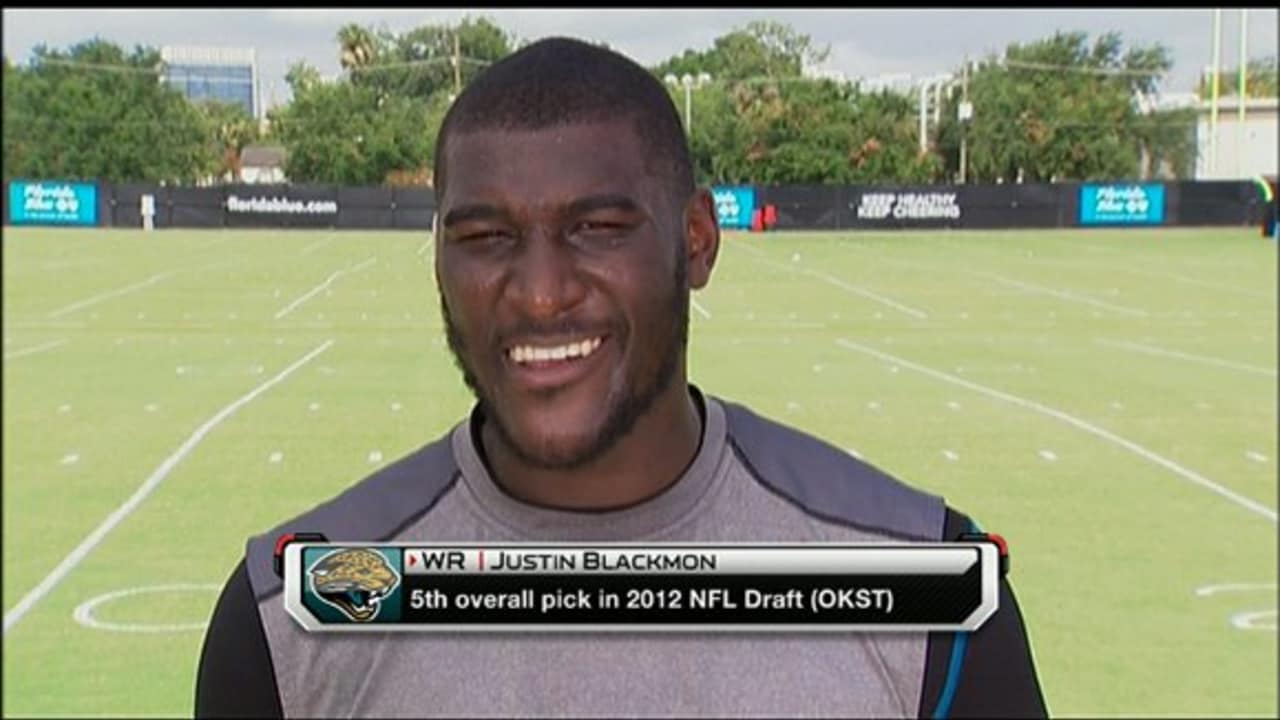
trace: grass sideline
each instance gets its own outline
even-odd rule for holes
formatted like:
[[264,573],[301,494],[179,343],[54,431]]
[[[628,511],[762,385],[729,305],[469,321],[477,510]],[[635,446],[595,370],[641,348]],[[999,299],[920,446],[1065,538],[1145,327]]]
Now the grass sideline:
[[[705,390],[801,427],[947,500],[1010,541],[1014,586],[1025,614],[1052,715],[1276,715],[1277,246],[1250,228],[1065,231],[726,234],[716,271],[691,318],[691,378]],[[5,715],[189,715],[203,623],[248,537],[337,493],[366,474],[448,431],[471,403],[444,345],[426,234],[369,232],[56,230],[4,228],[3,711]],[[8,629],[11,611],[80,546],[83,556]],[[96,542],[85,544],[114,512],[127,511]],[[278,382],[226,413],[230,406],[283,373]],[[153,591],[174,584],[205,589]]]

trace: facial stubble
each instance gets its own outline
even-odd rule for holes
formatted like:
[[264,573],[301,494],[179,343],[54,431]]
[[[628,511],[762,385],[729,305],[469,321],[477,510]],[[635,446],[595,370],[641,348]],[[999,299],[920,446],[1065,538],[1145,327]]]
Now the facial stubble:
[[[668,308],[672,314],[657,367],[646,377],[635,376],[648,370],[642,366],[626,376],[620,395],[601,399],[610,404],[605,418],[591,439],[575,452],[563,453],[543,452],[521,443],[512,432],[497,404],[479,382],[470,358],[472,354],[455,322],[441,287],[440,304],[448,345],[465,383],[475,396],[482,416],[493,425],[501,441],[522,463],[544,470],[573,470],[587,465],[607,452],[629,433],[662,394],[668,390],[685,355],[688,339],[689,289],[687,283],[687,260],[682,253],[677,253],[676,268],[670,294],[660,305]],[[501,353],[504,348],[494,347],[482,351]],[[634,345],[638,339],[628,333],[629,342]]]

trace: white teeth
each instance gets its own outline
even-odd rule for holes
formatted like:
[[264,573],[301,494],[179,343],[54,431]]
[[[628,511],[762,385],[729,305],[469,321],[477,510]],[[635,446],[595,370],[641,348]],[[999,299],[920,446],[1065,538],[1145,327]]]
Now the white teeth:
[[585,357],[594,352],[602,343],[602,338],[594,338],[575,343],[549,348],[526,346],[518,346],[511,348],[508,352],[511,359],[517,363],[540,362]]

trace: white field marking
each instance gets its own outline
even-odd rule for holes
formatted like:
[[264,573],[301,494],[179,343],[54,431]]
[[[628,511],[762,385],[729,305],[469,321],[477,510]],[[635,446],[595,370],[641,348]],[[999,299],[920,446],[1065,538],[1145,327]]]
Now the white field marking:
[[113,512],[47,575],[44,579],[4,615],[3,633],[5,634],[95,548],[111,531],[140,505],[184,458],[191,453],[207,434],[242,407],[282,381],[333,345],[334,340],[329,339],[269,379],[221,410],[193,432],[191,436],[157,467],[128,500]]
[[308,406],[308,410],[313,412],[319,410],[320,406],[319,402],[311,402]]
[[275,314],[274,319],[278,320],[326,288],[338,278],[345,274],[357,272],[372,263],[376,262],[377,257],[373,256],[355,266],[336,271],[330,275],[327,279],[283,308]]
[[[1232,625],[1238,629],[1245,630],[1268,630],[1275,631],[1278,627],[1276,620],[1279,613],[1275,610],[1263,610],[1265,611],[1247,612],[1238,613],[1232,616],[1231,621]],[[1272,624],[1262,624],[1255,622],[1263,618],[1271,618]]]
[[65,465],[75,464],[79,459],[78,453],[71,453],[66,455],[60,460],[60,464]]
[[1238,294],[1258,299],[1274,301],[1275,297],[1262,293],[1254,292],[1249,290],[1205,281],[1195,278],[1185,276],[1175,273],[1164,272],[1122,267],[1121,269],[1127,272],[1140,274],[1155,277],[1161,277],[1192,285]]
[[877,401],[870,401],[866,404],[868,409],[874,411],[878,411],[881,406]]
[[432,239],[428,238],[423,244],[416,252],[416,255],[420,256],[424,255],[428,251],[432,244]]
[[1045,294],[1069,301],[1091,305],[1113,311],[1145,318],[1148,314],[1145,310],[1117,305],[1097,300],[1089,297],[1078,295],[1069,291],[1054,289],[1017,280],[990,273],[970,271],[972,275],[986,278],[1033,293]]
[[51,318],[55,318],[104,301],[142,288],[154,284],[178,271],[171,270],[154,275],[142,281],[120,288],[99,294],[71,304],[62,308],[49,312],[47,316]]
[[840,346],[884,360],[893,361],[929,376],[1047,415],[1119,446],[1239,505],[1276,523],[1280,518],[1276,510],[1233,491],[1195,472],[1136,443],[1060,410],[970,381],[840,338],[835,341]]
[[943,450],[942,453],[945,458],[950,461],[957,461],[959,458],[958,454],[951,450]]
[[283,458],[283,453],[280,451],[274,451],[269,455],[268,462],[272,464],[277,464],[281,462]]
[[1052,462],[1057,461],[1057,456],[1052,450],[1043,449],[1038,452],[1038,455],[1047,461]]
[[401,403],[397,402],[393,402],[390,407],[391,411],[396,412],[401,411],[402,407]]
[[858,459],[863,459],[863,456],[855,449],[851,447],[846,447],[845,450],[848,454]]
[[300,255],[306,255],[315,250],[333,241],[338,237],[335,233],[303,248],[300,252]]
[[1272,377],[1277,377],[1277,370],[1244,363],[1236,362],[1214,357],[1198,355],[1169,350],[1153,346],[1136,343],[1095,338],[1094,341],[1099,344],[1142,352],[1154,355],[1176,358]]
[[3,359],[9,360],[24,356],[31,355],[51,350],[66,343],[67,339],[62,339],[53,341],[36,346],[13,351],[4,354]]
[[1245,455],[1248,459],[1260,463],[1265,463],[1269,460],[1266,455],[1251,450],[1246,452]]
[[946,404],[949,409],[956,410],[960,410],[961,406],[959,402],[953,401],[948,401]]
[[95,608],[106,603],[134,595],[150,593],[201,592],[219,592],[223,587],[215,584],[172,584],[168,585],[146,586],[130,588],[97,596],[77,606],[73,612],[73,617],[78,624],[94,629],[118,632],[139,632],[146,633],[185,632],[202,630],[207,626],[207,622],[180,624],[125,624],[105,622],[96,619],[93,615]]
[[382,461],[383,455],[381,451],[376,450],[369,452],[368,458],[368,462],[372,464],[377,463]]
[[69,404],[63,404],[58,407],[57,412],[60,414],[64,414],[69,412],[72,410],[72,406]]
[[1196,594],[1202,597],[1214,595],[1220,592],[1277,589],[1277,583],[1227,583],[1223,584],[1208,585],[1197,588]]
[[186,366],[177,366],[175,370],[177,375],[184,375],[187,373],[188,369]]
[[[921,310],[903,304],[879,294],[856,285],[851,284],[832,275],[811,269],[796,269],[784,263],[780,263],[770,259],[761,251],[744,244],[734,244],[735,247],[741,247],[756,256],[756,261],[780,268],[792,273],[806,274],[823,280],[848,292],[873,300],[918,319],[928,319],[928,314]],[[793,260],[798,262],[798,256]]]
[[698,302],[696,298],[690,297],[694,309],[706,319],[711,319],[711,314]]

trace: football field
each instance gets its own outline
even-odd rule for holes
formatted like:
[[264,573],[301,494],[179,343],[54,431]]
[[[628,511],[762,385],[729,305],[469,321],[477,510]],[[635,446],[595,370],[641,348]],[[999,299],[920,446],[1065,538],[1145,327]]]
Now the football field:
[[[691,307],[690,377],[703,390],[806,430],[946,500],[1010,543],[1012,581],[1024,612],[1051,715],[1274,716],[1277,708],[1277,247],[1252,228],[1139,230],[726,234],[712,281]],[[190,716],[203,626],[248,537],[302,512],[450,429],[472,402],[445,346],[427,233],[77,230],[5,228],[3,239],[3,711],[6,716]]]

